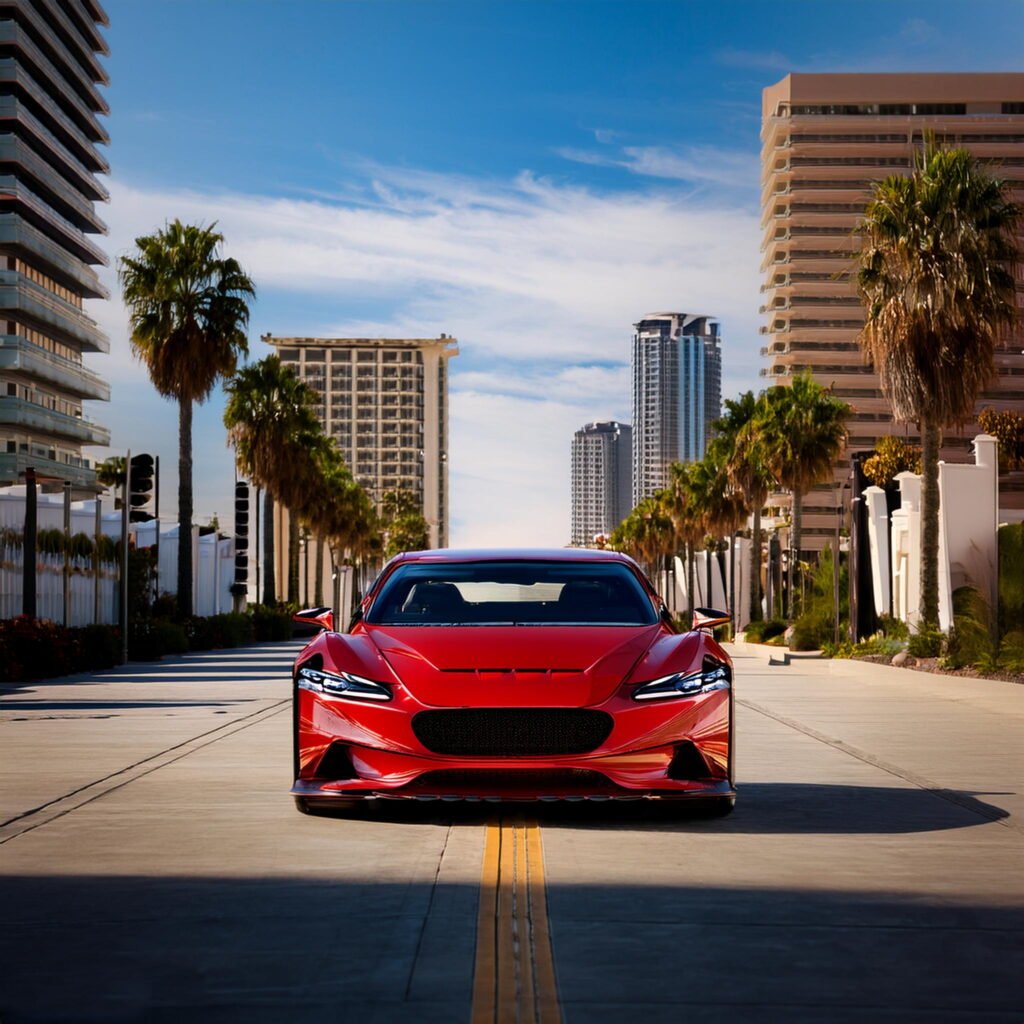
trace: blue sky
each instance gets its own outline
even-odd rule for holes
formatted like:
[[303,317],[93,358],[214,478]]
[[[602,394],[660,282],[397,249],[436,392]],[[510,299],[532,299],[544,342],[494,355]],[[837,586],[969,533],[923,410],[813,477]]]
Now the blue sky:
[[[573,429],[592,419],[629,418],[628,351],[631,322],[654,308],[708,312],[722,319],[725,396],[759,385],[758,139],[761,89],[790,71],[1019,70],[1024,11],[1022,3],[791,2],[787,4],[648,2],[329,2],[325,0],[108,0],[111,194],[108,248],[114,257],[169,217],[219,222],[228,246],[254,276],[259,292],[252,319],[252,355],[264,354],[259,334],[454,334],[463,353],[451,363],[453,543],[564,544],[569,530],[569,445]],[[173,468],[177,418],[130,359],[123,311],[115,300],[91,309],[111,334],[112,354],[93,361],[113,382],[113,402],[90,411],[112,427],[114,447],[154,450]],[[196,417],[197,516],[229,518],[231,465],[220,422],[223,398],[217,392]]]

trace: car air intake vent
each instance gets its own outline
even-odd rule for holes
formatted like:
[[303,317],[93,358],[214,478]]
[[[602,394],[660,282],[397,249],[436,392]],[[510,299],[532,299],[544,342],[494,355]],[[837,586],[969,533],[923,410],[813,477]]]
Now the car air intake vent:
[[412,719],[412,727],[419,741],[430,751],[439,754],[498,757],[563,755],[587,753],[601,745],[611,733],[613,721],[608,713],[588,709],[542,708],[474,709],[433,710],[421,712]]
[[545,769],[537,770],[509,769],[485,770],[435,770],[423,774],[407,788],[420,791],[441,793],[466,791],[487,791],[497,793],[527,791],[545,794],[589,790],[615,788],[602,773],[583,769]]
[[346,746],[340,743],[334,742],[327,750],[318,764],[315,777],[324,779],[339,780],[357,779],[359,777],[353,765]]
[[710,776],[711,772],[705,759],[693,743],[687,741],[678,745],[667,772],[667,777],[673,780],[684,781],[704,779]]

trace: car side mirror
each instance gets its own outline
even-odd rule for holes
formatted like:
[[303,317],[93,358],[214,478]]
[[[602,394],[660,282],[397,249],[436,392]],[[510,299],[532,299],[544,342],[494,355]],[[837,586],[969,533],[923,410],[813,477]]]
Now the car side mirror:
[[333,610],[326,606],[319,606],[302,610],[293,615],[293,621],[303,623],[313,624],[324,630],[333,631],[334,627],[333,618]]
[[694,611],[692,628],[695,630],[704,630],[709,631],[718,626],[731,622],[731,617],[728,613],[711,608],[695,608]]

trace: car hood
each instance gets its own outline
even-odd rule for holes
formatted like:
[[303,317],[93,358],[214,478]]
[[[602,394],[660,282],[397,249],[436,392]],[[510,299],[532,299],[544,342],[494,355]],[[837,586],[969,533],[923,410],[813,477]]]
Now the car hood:
[[587,627],[573,626],[371,627],[366,630],[385,660],[412,695],[422,703],[442,707],[579,707],[602,703],[614,693],[660,633],[660,625],[640,627]]

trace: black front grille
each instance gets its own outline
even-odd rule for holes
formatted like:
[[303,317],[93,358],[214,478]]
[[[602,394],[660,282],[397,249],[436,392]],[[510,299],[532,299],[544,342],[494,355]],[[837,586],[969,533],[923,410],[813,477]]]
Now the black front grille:
[[584,769],[500,770],[436,770],[425,773],[406,788],[424,792],[435,792],[439,793],[468,790],[482,790],[494,793],[528,791],[542,794],[571,792],[615,788],[602,773]]
[[481,709],[434,710],[421,712],[413,718],[412,727],[417,738],[429,751],[440,754],[496,757],[566,755],[587,753],[601,745],[611,734],[613,718],[605,712],[587,709],[541,708]]

